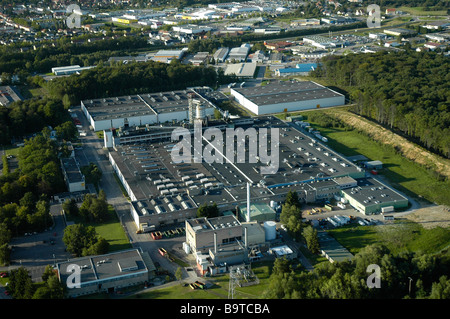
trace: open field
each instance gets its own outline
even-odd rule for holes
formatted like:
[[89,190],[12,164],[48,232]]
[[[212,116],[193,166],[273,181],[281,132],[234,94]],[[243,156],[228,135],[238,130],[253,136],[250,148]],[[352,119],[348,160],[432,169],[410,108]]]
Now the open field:
[[12,146],[14,145],[11,145],[7,146],[3,146],[3,150],[4,150],[6,155],[12,155],[16,157],[18,156],[20,149],[20,147]]
[[426,229],[432,229],[436,227],[449,228],[450,226],[450,208],[443,205],[431,205],[433,206],[424,207],[417,210],[414,213],[406,215],[405,216],[407,219],[420,224]]
[[[188,286],[177,283],[172,286],[140,293],[130,296],[131,299],[228,299],[229,275],[226,274],[221,276],[208,277],[204,278],[203,282],[207,281],[213,284],[210,288],[203,290],[199,289],[193,290]],[[236,299],[259,299],[266,288],[268,283],[273,263],[271,260],[266,262],[256,262],[252,264],[252,270],[258,278],[260,282],[256,285],[245,287],[236,287],[234,297]]]
[[426,12],[425,7],[410,7],[402,6],[398,9],[401,11],[403,11],[409,13],[413,15],[422,16],[443,16],[447,15],[447,14],[446,10],[434,11],[427,11]]
[[449,247],[450,239],[450,228],[436,227],[432,229],[424,228],[421,224],[409,221],[406,217],[385,225],[367,226],[354,226],[350,225],[327,231],[353,254],[357,253],[364,247],[371,244],[380,243],[385,245],[395,254],[406,251],[411,252],[416,252],[437,253]]

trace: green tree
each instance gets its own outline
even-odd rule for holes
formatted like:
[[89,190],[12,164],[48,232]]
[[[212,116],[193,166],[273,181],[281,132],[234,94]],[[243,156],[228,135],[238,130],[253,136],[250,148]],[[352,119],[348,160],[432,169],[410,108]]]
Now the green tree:
[[1,243],[0,241],[0,265],[5,266],[9,265],[10,263],[10,257],[11,249],[9,248],[9,244],[5,242],[6,243]]
[[298,287],[294,272],[292,267],[291,262],[284,257],[275,259],[273,268],[269,280],[268,288],[263,292],[263,298],[274,299],[281,299],[285,298],[288,299],[297,296]]
[[69,216],[70,216],[74,217],[79,215],[79,209],[77,204],[75,200],[73,199],[66,199],[62,205],[62,209],[65,211],[63,212]]
[[18,299],[31,299],[34,293],[34,290],[31,278],[28,273],[28,271],[22,266],[18,268],[10,271],[9,282],[9,290],[11,291],[13,298]]
[[432,284],[432,289],[431,293],[429,297],[431,299],[450,299],[450,279],[446,276],[441,276],[438,282]]
[[295,206],[299,208],[301,208],[301,204],[299,199],[298,196],[297,192],[295,191],[290,190],[287,194],[286,197],[285,204],[289,206]]
[[88,247],[84,247],[82,255],[84,256],[93,255],[100,255],[108,253],[110,245],[107,240],[102,237],[98,237],[97,241],[92,245]]
[[175,276],[178,281],[181,281],[182,277],[182,271],[181,267],[178,267],[175,273]]
[[79,209],[79,215],[86,221],[105,222],[109,217],[108,208],[108,204],[104,198],[106,198],[103,191],[101,198],[97,198],[95,195],[87,194],[84,199]]
[[320,247],[317,234],[317,230],[315,229],[311,226],[306,226],[308,227],[305,227],[302,234],[305,239],[308,248],[311,252],[315,254],[319,252]]
[[282,211],[280,215],[280,219],[281,223],[285,225],[287,229],[291,236],[293,236],[296,240],[300,240],[302,233],[301,234],[303,225],[302,220],[302,215],[301,211],[299,207],[295,205],[284,204],[282,207]]
[[208,218],[215,217],[219,216],[219,210],[216,203],[213,203],[211,206],[205,203],[200,206],[199,207],[197,211],[197,217],[206,217]]
[[69,141],[73,141],[77,138],[78,134],[78,131],[75,125],[72,121],[67,121],[55,127],[56,134],[58,138],[58,139],[63,140]]
[[97,235],[93,226],[85,226],[81,224],[73,224],[75,225],[70,225],[65,228],[63,237],[63,241],[66,246],[67,251],[73,254],[77,257],[83,256],[83,252],[87,251],[83,249],[88,249],[98,241]]
[[98,185],[102,176],[102,172],[99,168],[98,166],[93,163],[91,163],[87,166],[80,167],[82,172],[85,177],[87,183],[90,183],[98,187]]

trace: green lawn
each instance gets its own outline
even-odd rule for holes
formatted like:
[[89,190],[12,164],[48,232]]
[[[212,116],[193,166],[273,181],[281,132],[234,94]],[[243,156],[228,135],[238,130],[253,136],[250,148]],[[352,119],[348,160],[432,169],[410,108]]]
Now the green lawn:
[[3,148],[5,151],[6,155],[12,155],[16,157],[18,156],[19,152],[21,147],[18,147],[11,145],[7,146],[3,146]]
[[398,9],[401,11],[407,12],[413,15],[422,16],[429,16],[427,15],[434,16],[443,16],[447,15],[447,14],[446,10],[434,11],[426,11],[425,12],[424,7],[409,7],[403,6]]
[[[193,290],[188,286],[184,286],[181,284],[170,287],[154,290],[128,297],[134,299],[228,299],[229,275],[227,274],[221,276],[207,277],[205,281],[207,280],[215,284],[211,287],[205,290],[197,289]],[[258,262],[252,263],[252,270],[258,278],[260,282],[256,285],[241,288],[237,287],[235,290],[234,299],[256,299],[261,298],[262,293],[266,289],[273,264],[273,262],[269,261],[267,262]]]
[[94,223],[90,225],[94,226],[98,235],[104,238],[109,242],[110,246],[110,252],[128,249],[132,247],[123,228],[122,227],[113,207],[109,204],[109,213],[110,217],[108,222],[99,224]]
[[[380,173],[389,180],[392,186],[405,193],[410,196],[417,196],[436,203],[450,205],[450,181],[439,181],[431,171],[412,161],[407,159],[395,151],[392,147],[381,144],[360,133],[355,130],[348,130],[341,128],[325,128],[306,120],[312,124],[314,128],[320,131],[322,135],[328,138],[328,146],[345,156],[351,156],[361,154],[372,160],[379,160],[383,162],[384,166]],[[307,116],[309,112],[305,112],[301,115]]]
[[403,220],[399,220],[394,223],[389,225],[365,226],[358,226],[350,225],[330,230],[328,232],[353,254],[358,253],[365,246],[376,243],[381,243],[385,245],[395,254],[406,251],[413,252],[417,252],[436,253],[448,247],[450,242],[450,229],[446,229],[439,227],[431,229],[425,229],[419,224],[411,221]]
[[[107,222],[101,223],[83,223],[87,226],[93,226],[95,229],[98,235],[104,238],[109,242],[110,246],[109,252],[112,252],[130,248],[132,247],[124,230],[114,210],[113,206],[109,205],[109,218]],[[80,223],[82,221],[75,219],[71,219],[76,223]]]

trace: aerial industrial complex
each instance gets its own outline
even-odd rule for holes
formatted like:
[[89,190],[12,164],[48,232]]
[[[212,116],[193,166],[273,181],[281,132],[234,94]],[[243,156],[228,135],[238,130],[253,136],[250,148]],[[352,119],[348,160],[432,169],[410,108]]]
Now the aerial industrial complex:
[[[392,188],[371,177],[367,177],[364,169],[327,146],[327,139],[311,128],[309,123],[301,121],[286,122],[269,115],[253,117],[231,117],[213,102],[228,98],[207,87],[186,88],[186,90],[82,101],[81,107],[94,131],[104,131],[104,145],[108,150],[108,159],[130,199],[130,215],[138,231],[153,232],[168,226],[185,223],[186,237],[183,247],[187,254],[192,253],[201,274],[222,272],[223,266],[244,263],[260,258],[261,252],[292,257],[297,253],[288,247],[273,247],[275,220],[279,219],[279,205],[290,191],[295,191],[302,203],[324,203],[334,198],[349,204],[361,213],[368,215],[407,207],[408,200]],[[345,104],[345,96],[313,82],[277,81],[265,86],[234,88],[230,90],[232,97],[256,115]],[[199,206],[216,204],[222,215],[212,218],[196,218]],[[335,243],[327,241],[329,247],[322,252],[331,262],[353,256],[347,252],[335,252]],[[265,160],[259,143],[265,143],[272,157],[270,161]],[[187,150],[190,157],[180,162],[173,157]],[[213,161],[204,160],[206,151],[215,156]],[[187,135],[181,137],[172,133],[181,128]],[[272,164],[277,169],[271,173],[264,172]],[[214,115],[216,110],[223,116],[220,120]],[[230,141],[228,134],[232,132]]]

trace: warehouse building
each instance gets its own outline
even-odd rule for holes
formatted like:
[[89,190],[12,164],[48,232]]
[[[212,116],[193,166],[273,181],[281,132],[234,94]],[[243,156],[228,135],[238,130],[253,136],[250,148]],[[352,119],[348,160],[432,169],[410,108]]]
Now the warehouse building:
[[[139,284],[148,281],[154,277],[156,268],[147,252],[137,249],[131,249],[102,255],[88,256],[74,259],[59,263],[57,265],[58,278],[62,284],[68,286],[67,293],[67,297],[74,297],[96,293],[107,292],[114,292],[122,288]],[[76,279],[76,274],[72,271],[79,268],[79,277]]]
[[[256,221],[260,223],[262,222],[275,220],[276,216],[276,214],[275,210],[265,203],[251,203],[250,208],[250,220],[248,221]],[[243,205],[239,207],[239,219],[242,220],[246,220],[247,218],[247,205]]]
[[337,262],[341,262],[354,259],[354,257],[348,250],[332,237],[328,233],[324,231],[319,231],[318,236],[321,254],[327,258],[331,263]]
[[23,99],[22,97],[15,87],[11,86],[0,86],[0,105],[6,107],[13,102],[22,101]]
[[81,72],[81,71],[90,69],[95,67],[96,66],[91,66],[81,67],[78,65],[72,65],[74,66],[55,67],[52,68],[52,73],[57,76],[65,75],[78,74]]
[[237,62],[241,62],[245,61],[249,53],[250,49],[250,44],[243,44],[239,47],[236,47],[231,49],[228,54],[227,60],[231,62],[235,61]]
[[408,29],[402,28],[393,28],[389,29],[386,29],[383,31],[385,34],[398,37],[399,36],[411,36],[417,33],[416,32],[416,31]]
[[309,73],[317,68],[317,63],[298,63],[295,68],[276,69],[275,74],[277,76],[293,76],[291,75],[305,76],[309,74]]
[[237,77],[246,78],[251,78],[254,76],[256,69],[257,65],[256,61],[251,63],[244,63],[230,64],[226,66],[224,73],[226,75],[236,75]]
[[407,208],[408,204],[408,199],[393,189],[374,178],[366,178],[358,180],[358,186],[349,188],[342,190],[342,196],[347,199],[350,205],[365,215],[378,214],[382,212],[382,208],[391,206],[395,209]]
[[151,61],[159,62],[164,63],[169,63],[173,60],[180,60],[184,55],[186,51],[187,50],[182,49],[180,50],[161,50],[157,52],[152,56],[150,58]]
[[81,100],[81,109],[95,132],[110,129],[116,129],[120,127],[139,126],[150,124],[155,124],[169,122],[177,122],[185,120],[189,118],[189,95],[205,102],[203,110],[205,116],[214,114],[214,106],[210,103],[206,103],[203,98],[192,89],[184,90],[115,97],[99,99],[85,100]]
[[223,47],[218,49],[217,49],[214,54],[214,56],[213,56],[215,61],[221,63],[225,62],[226,59],[230,50],[228,49],[230,48]]
[[239,88],[232,88],[230,92],[234,99],[247,109],[257,115],[274,113],[299,111],[309,109],[314,109],[318,107],[328,107],[341,105],[345,105],[345,96],[321,85],[311,81],[274,81],[265,86]]
[[85,178],[81,171],[77,161],[73,156],[68,158],[61,158],[61,164],[63,175],[67,188],[69,192],[77,192],[86,190],[85,182]]

